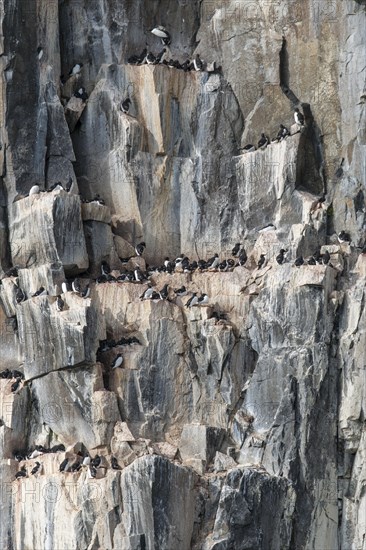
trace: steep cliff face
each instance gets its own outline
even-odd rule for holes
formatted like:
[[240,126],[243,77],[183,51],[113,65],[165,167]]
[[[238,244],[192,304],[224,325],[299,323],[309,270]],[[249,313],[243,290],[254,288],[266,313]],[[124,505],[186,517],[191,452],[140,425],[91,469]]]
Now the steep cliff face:
[[[366,548],[365,497],[365,314],[366,226],[365,4],[364,0],[322,1],[170,1],[6,0],[1,3],[0,254],[0,424],[1,508],[0,549],[204,550]],[[223,261],[238,241],[246,248],[247,262],[224,270],[151,270],[149,283],[158,292],[168,285],[168,299],[141,300],[147,283],[97,280],[103,262],[110,264],[113,276],[157,266],[184,253],[191,262],[217,254]],[[182,63],[197,54],[216,70],[186,71],[161,64],[129,64],[126,59],[146,48],[156,55],[163,47],[150,29],[161,24],[172,34],[166,54]],[[243,155],[243,146],[257,143],[262,132],[275,137],[281,122],[291,130],[291,137]],[[208,305],[186,308],[191,293],[208,294]],[[309,258],[318,251],[331,259],[295,266],[295,258]],[[302,108],[306,126],[293,125],[293,108]],[[128,113],[121,112],[120,103],[128,97],[132,100]],[[135,254],[136,243],[147,243],[142,257]],[[336,235],[345,230],[352,242],[340,242]],[[275,260],[281,249],[288,250],[282,265]],[[89,454],[93,465],[76,466]],[[124,358],[121,367],[110,368],[119,355]],[[173,290],[185,286],[188,294],[180,297]],[[266,265],[257,267],[260,255],[265,253]],[[87,100],[74,95],[83,86]],[[14,479],[23,466],[28,474]],[[33,295],[43,286],[47,294]],[[81,71],[68,73],[78,63]]]

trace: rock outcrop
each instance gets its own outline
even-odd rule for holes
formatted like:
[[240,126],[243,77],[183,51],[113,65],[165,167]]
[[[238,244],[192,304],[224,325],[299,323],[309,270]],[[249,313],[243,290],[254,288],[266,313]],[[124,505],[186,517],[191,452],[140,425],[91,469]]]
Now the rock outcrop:
[[[1,549],[155,550],[334,549],[365,548],[365,379],[366,173],[364,0],[256,2],[169,1],[91,2],[5,0],[0,7],[1,24],[0,219],[0,394]],[[172,36],[165,55],[182,63],[198,54],[208,63],[204,71],[187,71],[162,64],[128,64],[128,58],[147,49],[157,55],[163,47],[150,29],[162,23]],[[292,135],[247,153],[243,146],[257,143],[262,132],[275,137],[282,122]],[[240,261],[231,254],[236,242],[245,248],[247,259]],[[298,106],[305,116],[305,125],[294,124],[293,109]],[[217,255],[223,266],[191,264]],[[207,304],[189,306],[189,298],[207,295]],[[189,257],[189,270],[174,260],[181,255]],[[132,102],[127,114],[119,106],[128,96]],[[147,248],[138,256],[134,247],[143,240]],[[151,287],[156,294],[143,300],[144,292]],[[283,249],[284,262],[275,259]]]

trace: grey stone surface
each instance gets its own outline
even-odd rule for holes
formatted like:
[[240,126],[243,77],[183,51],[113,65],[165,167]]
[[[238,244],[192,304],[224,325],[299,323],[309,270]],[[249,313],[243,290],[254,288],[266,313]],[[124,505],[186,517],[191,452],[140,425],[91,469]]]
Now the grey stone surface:
[[[0,547],[17,549],[205,550],[323,548],[365,548],[365,297],[366,255],[360,252],[366,241],[366,152],[364,71],[365,1],[185,1],[71,2],[9,0],[1,5],[0,80],[0,369],[24,370],[26,382],[13,394],[10,379],[0,379],[0,466],[5,494],[1,500]],[[196,260],[218,253],[223,260],[239,240],[249,254],[246,265],[227,272],[153,274],[151,282],[157,290],[169,284],[169,301],[140,301],[145,285],[130,283],[93,284],[102,260],[108,261],[117,276],[122,269],[146,268],[183,253]],[[182,62],[196,54],[222,68],[218,73],[185,72],[160,65],[128,66],[126,59],[146,47],[156,53],[163,47],[150,30],[160,23],[173,35],[167,54]],[[13,451],[31,452],[37,444],[48,447],[63,442],[67,452],[41,454],[42,473],[19,480],[13,479],[21,464],[30,472],[35,459],[15,462]],[[103,457],[94,479],[84,465],[79,472],[59,473],[59,463],[66,457],[74,461],[84,452]],[[64,280],[79,275],[92,292],[86,301],[71,291],[62,295],[66,308],[57,312],[55,301]],[[294,135],[253,153],[241,154],[240,147],[257,142],[262,131],[274,138],[282,122]],[[209,307],[185,308],[186,298],[176,298],[172,289],[182,287],[209,295]],[[318,249],[330,252],[330,265],[294,267],[296,257],[313,255]],[[140,342],[97,353],[101,340],[133,337]],[[306,117],[305,129],[293,124],[293,107],[300,106]],[[58,181],[66,184],[72,178],[72,191],[42,192]],[[81,202],[76,193],[89,200],[100,194],[107,206]],[[147,245],[143,258],[135,258],[134,245],[144,240]],[[132,101],[128,115],[121,112],[118,104],[129,95]],[[89,96],[85,104],[72,95],[83,85]],[[351,235],[351,244],[339,243],[336,235],[344,229]],[[24,289],[28,299],[17,305],[15,284]],[[286,262],[279,266],[275,258],[282,247],[288,250]],[[74,63],[84,63],[79,74],[66,78]],[[42,285],[48,289],[47,297],[29,298]],[[124,364],[113,371],[110,364],[119,352]],[[18,277],[3,277],[11,265],[19,268]],[[269,262],[263,270],[256,267],[262,252]],[[26,197],[34,184],[40,185],[41,194]],[[213,312],[225,313],[225,319],[214,319]],[[122,470],[111,468],[113,455]],[[118,257],[132,259],[123,265]]]

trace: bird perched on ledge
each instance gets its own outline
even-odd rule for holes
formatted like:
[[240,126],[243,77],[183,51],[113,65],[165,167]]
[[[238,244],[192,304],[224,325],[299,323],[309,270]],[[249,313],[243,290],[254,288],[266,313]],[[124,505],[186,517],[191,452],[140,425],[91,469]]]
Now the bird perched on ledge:
[[298,126],[303,126],[304,124],[304,115],[300,112],[298,108],[295,108],[294,113],[294,117],[296,124],[300,125]]

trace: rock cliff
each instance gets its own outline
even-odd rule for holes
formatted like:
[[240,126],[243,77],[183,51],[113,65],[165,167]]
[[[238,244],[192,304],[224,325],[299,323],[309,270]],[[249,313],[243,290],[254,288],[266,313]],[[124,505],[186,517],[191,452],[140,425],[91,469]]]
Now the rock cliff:
[[[365,379],[366,175],[365,43],[366,5],[365,0],[239,0],[113,0],[91,2],[87,0],[5,0],[0,3],[1,34],[0,203],[0,433],[1,502],[0,548],[11,550],[123,550],[366,549]],[[163,49],[159,38],[149,31],[162,24],[172,37],[164,55],[182,63],[199,55],[207,64],[201,72],[158,64],[127,62],[146,48],[156,56]],[[248,144],[256,145],[262,133],[275,137],[282,122],[292,135],[251,152],[242,149]],[[223,266],[192,264],[216,254]],[[208,302],[190,307],[187,301],[196,294],[208,296]],[[246,249],[246,261],[231,255],[236,242]],[[295,107],[304,113],[305,125],[293,124]],[[181,255],[189,257],[189,270],[174,260]],[[141,298],[150,285],[156,294],[150,300]],[[126,113],[119,106],[127,97],[132,101]],[[134,247],[143,241],[146,246],[141,256]],[[286,249],[284,262],[275,260]]]

